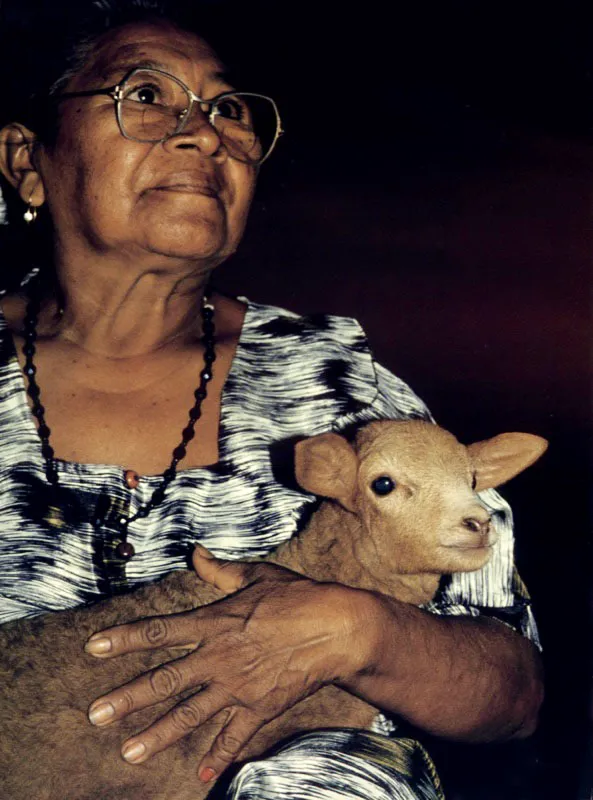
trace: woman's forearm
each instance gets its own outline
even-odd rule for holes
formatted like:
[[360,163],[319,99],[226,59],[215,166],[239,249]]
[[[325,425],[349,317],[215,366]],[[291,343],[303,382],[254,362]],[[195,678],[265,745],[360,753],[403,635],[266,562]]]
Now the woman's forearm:
[[537,650],[533,644],[502,623],[486,617],[441,617],[381,595],[365,592],[360,604],[360,629],[361,633],[360,668],[351,676],[340,682],[343,687],[385,710],[399,715],[418,727],[435,735],[467,741],[494,741],[530,735],[535,728],[543,694],[541,661]]
[[542,696],[538,655],[530,643],[500,623],[486,619],[438,617],[412,606],[369,591],[350,588],[336,583],[318,583],[276,565],[252,562],[229,562],[194,553],[194,562],[201,578],[229,596],[219,602],[184,613],[128,623],[96,633],[87,643],[87,652],[104,659],[132,652],[182,646],[192,652],[110,692],[91,705],[90,714],[96,724],[111,724],[131,713],[187,692],[188,696],[169,713],[123,744],[124,757],[135,764],[146,760],[224,710],[228,720],[199,765],[199,774],[207,781],[233,763],[259,728],[326,684],[334,683],[434,734],[469,741],[495,741],[531,732]]

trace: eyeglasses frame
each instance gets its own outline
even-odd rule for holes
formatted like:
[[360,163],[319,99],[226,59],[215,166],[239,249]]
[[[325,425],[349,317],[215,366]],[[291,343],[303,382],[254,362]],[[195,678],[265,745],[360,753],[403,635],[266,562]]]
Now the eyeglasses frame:
[[[134,67],[126,73],[118,83],[109,87],[71,92],[64,92],[58,95],[56,99],[61,101],[72,98],[98,96],[104,95],[112,98],[115,104],[118,126],[123,137],[132,141],[148,143],[159,143],[164,142],[182,132],[191,116],[192,111],[195,104],[206,105],[210,107],[207,117],[208,123],[219,133],[213,122],[213,112],[216,105],[226,98],[237,96],[256,97],[269,101],[274,109],[276,120],[276,128],[272,142],[264,158],[254,163],[258,166],[265,162],[274,149],[279,138],[284,133],[280,116],[276,102],[271,97],[257,93],[238,91],[225,91],[211,99],[199,98],[185,83],[175,76],[161,69],[149,67]],[[189,105],[178,119],[177,126],[174,132],[159,139],[142,139],[130,136],[125,132],[121,117],[121,105],[124,98],[122,94],[122,86],[137,72],[147,71],[159,74],[171,79],[179,85],[186,93],[190,99]]]

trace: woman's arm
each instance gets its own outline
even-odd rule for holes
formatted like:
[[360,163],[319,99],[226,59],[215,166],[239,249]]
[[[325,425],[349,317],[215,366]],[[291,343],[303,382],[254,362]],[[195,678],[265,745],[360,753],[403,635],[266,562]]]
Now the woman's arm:
[[183,614],[119,626],[92,637],[86,649],[95,655],[108,658],[135,650],[194,644],[195,652],[115,690],[92,705],[91,715],[98,724],[106,724],[188,689],[197,692],[141,734],[125,743],[122,752],[136,764],[165,748],[220,711],[226,713],[228,721],[199,767],[200,778],[208,781],[231,764],[258,728],[325,684],[335,683],[435,734],[470,741],[500,740],[532,732],[542,696],[539,658],[535,646],[502,623],[483,618],[439,617],[383,596],[334,584],[320,584],[273,565],[218,561],[197,553],[194,560],[200,576],[232,595],[219,603]]
[[367,598],[374,623],[372,630],[376,638],[369,658],[370,668],[356,673],[341,685],[382,708],[404,717],[416,726],[436,735],[465,741],[480,742],[526,737],[534,731],[543,695],[541,662],[537,648],[529,641],[499,621],[486,617],[465,617],[435,616],[418,608],[381,595],[373,595]]

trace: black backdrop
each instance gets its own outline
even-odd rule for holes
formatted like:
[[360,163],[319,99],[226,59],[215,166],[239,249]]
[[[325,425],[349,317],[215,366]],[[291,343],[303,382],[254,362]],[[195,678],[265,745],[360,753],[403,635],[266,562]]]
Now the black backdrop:
[[[591,419],[590,296],[591,222],[591,28],[583,4],[486,1],[386,3],[223,2],[230,51],[250,63],[250,88],[275,95],[282,109],[286,132],[275,156],[262,168],[261,183],[243,247],[220,271],[219,285],[228,291],[307,312],[324,310],[359,317],[380,360],[410,383],[424,397],[441,423],[467,442],[507,430],[533,431],[551,440],[547,457],[504,490],[516,511],[519,567],[532,592],[545,650],[548,692],[541,729],[533,744],[510,751],[460,747],[440,755],[443,770],[456,763],[458,773],[447,797],[457,800],[457,786],[479,778],[464,798],[585,798],[589,725],[591,528],[589,519]],[[505,774],[507,789],[493,788]]]
[[546,458],[503,490],[516,512],[519,567],[533,596],[545,651],[547,697],[540,731],[532,747],[509,749],[454,748],[438,755],[445,773],[454,762],[457,774],[447,796],[479,798],[589,798],[587,744],[590,721],[590,602],[591,304],[591,25],[578,5],[501,2],[422,2],[411,4],[260,4],[265,84],[281,103],[287,132],[273,161],[263,167],[261,189],[243,248],[220,273],[221,286],[303,312],[324,310],[359,317],[380,360],[404,378],[425,398],[440,422],[468,442],[506,430],[535,431],[551,440]]

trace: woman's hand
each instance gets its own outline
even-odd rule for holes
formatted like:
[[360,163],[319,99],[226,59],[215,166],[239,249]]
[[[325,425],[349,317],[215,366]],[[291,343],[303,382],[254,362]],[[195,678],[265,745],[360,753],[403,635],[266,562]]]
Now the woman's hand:
[[205,782],[219,775],[237,756],[260,727],[327,683],[347,679],[364,667],[364,632],[370,627],[360,603],[366,593],[333,584],[317,583],[281,567],[268,564],[218,561],[200,547],[194,554],[194,565],[201,578],[232,595],[217,603],[190,612],[122,625],[94,635],[88,642],[85,650],[96,657],[107,658],[135,651],[181,646],[196,648],[191,654],[162,666],[95,701],[89,709],[90,720],[101,726],[191,689],[197,692],[122,747],[122,756],[137,764],[166,748],[223,710],[227,715],[225,723],[199,767],[198,774]]

